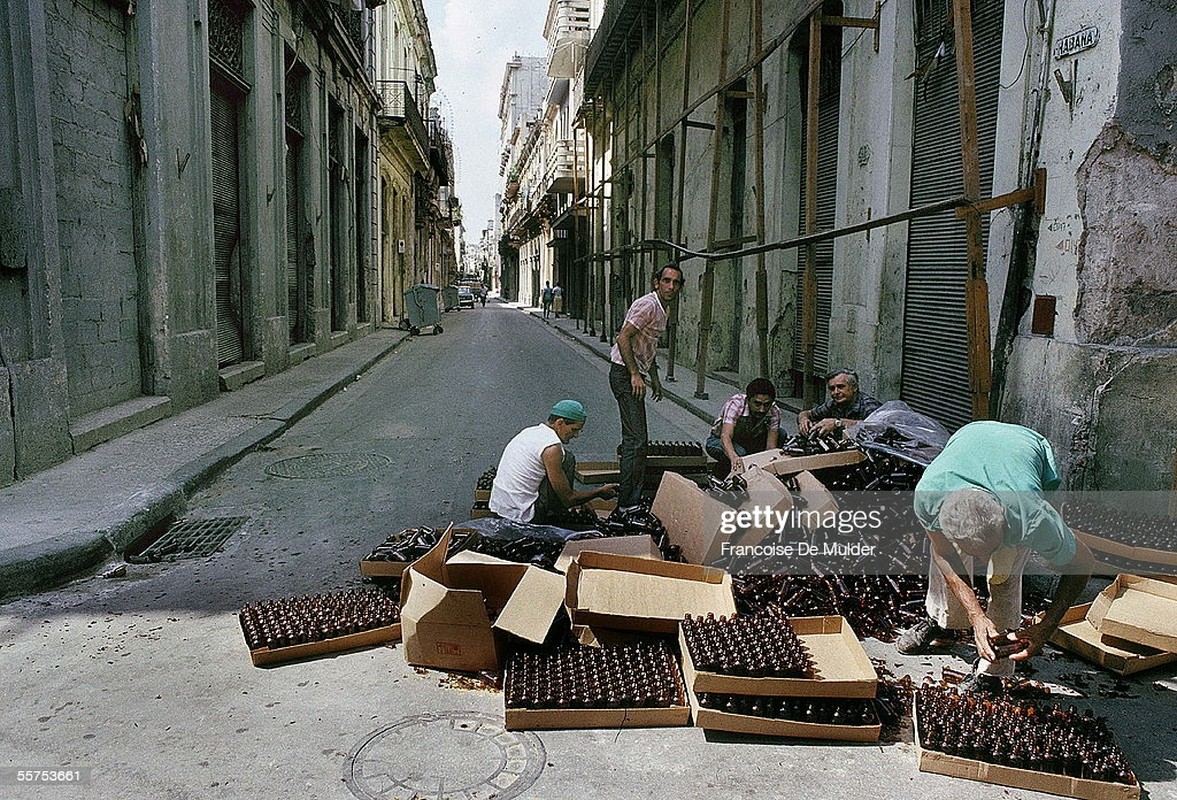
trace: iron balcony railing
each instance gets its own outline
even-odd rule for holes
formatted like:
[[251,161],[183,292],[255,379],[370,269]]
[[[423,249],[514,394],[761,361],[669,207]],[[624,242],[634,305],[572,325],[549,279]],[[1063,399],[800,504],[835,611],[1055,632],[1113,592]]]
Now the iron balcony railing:
[[381,105],[379,115],[382,121],[403,125],[416,142],[422,153],[428,153],[429,139],[426,126],[407,82],[398,80],[377,81],[377,91]]

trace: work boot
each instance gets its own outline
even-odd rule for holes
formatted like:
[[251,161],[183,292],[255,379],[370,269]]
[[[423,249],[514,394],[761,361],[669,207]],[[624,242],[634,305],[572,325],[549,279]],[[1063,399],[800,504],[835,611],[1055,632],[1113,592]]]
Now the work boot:
[[941,637],[946,632],[933,620],[925,615],[925,618],[899,636],[895,646],[898,652],[905,655],[913,655],[926,652],[937,638]]

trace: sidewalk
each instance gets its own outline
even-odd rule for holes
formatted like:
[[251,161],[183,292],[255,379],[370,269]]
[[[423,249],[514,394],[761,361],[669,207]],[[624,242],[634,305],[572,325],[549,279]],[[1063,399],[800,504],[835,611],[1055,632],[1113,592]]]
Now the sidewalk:
[[98,446],[67,461],[0,490],[0,600],[53,587],[122,554],[126,546],[164,520],[184,512],[188,496],[253,449],[273,439],[380,360],[410,335],[405,330],[379,329],[367,336],[193,408]]

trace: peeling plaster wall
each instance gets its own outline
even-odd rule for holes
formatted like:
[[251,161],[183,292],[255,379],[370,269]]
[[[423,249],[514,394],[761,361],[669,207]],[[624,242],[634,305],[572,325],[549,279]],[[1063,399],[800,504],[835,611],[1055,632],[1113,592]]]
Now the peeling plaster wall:
[[1131,143],[1125,130],[1110,125],[1096,140],[1078,173],[1079,204],[1084,226],[1077,271],[1078,295],[1074,315],[1078,341],[1112,345],[1169,346],[1177,345],[1177,219],[1172,202],[1177,198],[1177,165],[1164,165],[1143,149]]
[[1177,183],[1172,131],[1175,110],[1174,65],[1177,61],[1177,5],[1170,0],[1125,0],[1121,5],[1080,8],[1060,3],[1054,26],[1055,40],[1088,25],[1100,28],[1099,44],[1078,54],[1053,60],[1048,69],[1073,82],[1069,100],[1058,77],[1050,83],[1039,163],[1049,171],[1047,202],[1034,255],[1033,294],[1057,297],[1057,315],[1053,337],[1030,334],[1030,313],[1023,316],[1013,350],[1001,417],[1037,428],[1053,442],[1069,488],[1172,490],[1177,406],[1171,401],[1177,382],[1177,216],[1174,211]]

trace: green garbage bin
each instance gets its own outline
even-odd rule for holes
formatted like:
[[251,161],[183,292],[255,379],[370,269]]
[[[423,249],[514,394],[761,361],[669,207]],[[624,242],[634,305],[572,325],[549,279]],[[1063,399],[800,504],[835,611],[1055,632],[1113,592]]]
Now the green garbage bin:
[[444,310],[448,312],[459,307],[459,302],[458,287],[455,285],[448,285],[442,289],[444,304]]
[[418,284],[405,289],[405,305],[411,334],[418,335],[424,328],[432,327],[433,333],[438,334],[443,331],[439,323],[441,311],[439,304],[439,289],[436,285]]

